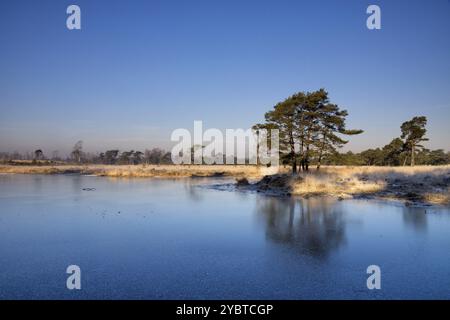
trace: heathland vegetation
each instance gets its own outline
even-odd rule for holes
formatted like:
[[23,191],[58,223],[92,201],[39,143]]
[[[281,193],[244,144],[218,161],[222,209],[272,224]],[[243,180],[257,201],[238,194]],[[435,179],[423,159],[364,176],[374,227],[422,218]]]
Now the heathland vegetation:
[[[347,111],[329,101],[328,93],[323,89],[312,92],[299,92],[278,103],[265,114],[265,122],[252,126],[255,133],[263,133],[262,129],[279,129],[279,149],[281,166],[277,168],[257,164],[253,165],[172,165],[170,152],[157,148],[142,151],[136,150],[122,151],[114,149],[98,153],[83,152],[83,141],[78,141],[73,147],[69,156],[61,157],[58,151],[52,151],[49,156],[41,147],[30,153],[0,153],[0,173],[28,173],[57,174],[62,173],[85,174],[113,177],[233,177],[238,179],[237,188],[281,195],[300,195],[305,197],[315,195],[331,195],[343,199],[353,197],[392,199],[401,199],[409,203],[450,205],[450,153],[441,149],[431,150],[424,147],[422,143],[428,140],[426,134],[427,117],[417,116],[399,125],[399,137],[393,137],[391,142],[381,147],[373,148],[356,153],[351,152],[341,153],[340,148],[348,142],[345,137],[364,133],[361,129],[347,129],[346,125]],[[195,148],[191,147],[191,158]]]

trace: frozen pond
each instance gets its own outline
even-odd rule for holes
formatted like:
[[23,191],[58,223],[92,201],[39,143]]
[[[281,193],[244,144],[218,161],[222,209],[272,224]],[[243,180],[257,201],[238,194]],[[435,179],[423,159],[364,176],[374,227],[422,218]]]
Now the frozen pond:
[[[258,194],[215,190],[202,186],[212,180],[194,179],[169,180],[147,179],[116,179],[70,175],[0,175],[0,299],[28,298],[38,299],[330,299],[450,298],[450,213],[448,209],[424,208],[409,208],[389,203],[347,200],[274,198]],[[67,290],[66,285],[66,267],[73,264],[81,267],[81,290]],[[366,267],[377,264],[381,269],[381,290],[368,290]]]

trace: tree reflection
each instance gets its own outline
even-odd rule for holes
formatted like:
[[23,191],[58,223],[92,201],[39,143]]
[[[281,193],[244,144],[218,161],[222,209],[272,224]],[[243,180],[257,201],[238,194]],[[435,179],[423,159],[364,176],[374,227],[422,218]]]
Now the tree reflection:
[[198,182],[196,183],[191,180],[191,179],[186,179],[184,182],[184,187],[189,198],[191,200],[194,202],[199,202],[203,200],[203,195],[200,189],[200,193],[199,191],[198,186]]
[[403,210],[403,219],[405,226],[407,226],[418,232],[426,232],[427,230],[427,219],[426,210],[425,208],[415,207],[404,207]]
[[345,222],[340,204],[336,201],[331,199],[319,198],[302,199],[288,198],[283,199],[267,197],[259,197],[257,204],[257,213],[265,224],[267,238],[276,243],[290,247],[296,250],[301,254],[311,255],[317,258],[326,258],[330,252],[338,248],[345,243]]

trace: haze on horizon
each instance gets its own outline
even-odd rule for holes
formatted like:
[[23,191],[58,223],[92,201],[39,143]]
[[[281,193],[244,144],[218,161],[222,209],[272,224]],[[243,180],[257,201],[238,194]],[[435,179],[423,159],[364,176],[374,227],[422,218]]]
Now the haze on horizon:
[[[155,147],[170,148],[170,133],[177,128],[193,129],[193,120],[203,120],[205,128],[247,128],[263,120],[264,113],[293,93],[324,88],[328,91],[332,102],[349,111],[348,127],[364,129],[365,133],[351,138],[344,150],[360,151],[368,148],[381,147],[400,135],[400,124],[418,114],[428,117],[427,148],[450,150],[450,1],[374,1],[382,10],[382,30],[367,30],[366,23],[368,2],[354,0],[345,2],[328,0],[312,1],[175,1],[39,1],[0,2],[0,152],[31,152],[38,148],[49,154],[55,149],[66,155],[78,139],[84,141],[84,151],[99,152],[107,149],[138,150]],[[82,12],[82,30],[68,30],[65,23],[67,6],[73,3],[79,5]]]

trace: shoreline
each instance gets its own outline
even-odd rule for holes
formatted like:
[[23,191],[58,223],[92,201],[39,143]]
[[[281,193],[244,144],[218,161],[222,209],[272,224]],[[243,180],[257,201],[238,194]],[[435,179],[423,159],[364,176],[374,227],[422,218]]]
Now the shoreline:
[[281,197],[294,196],[305,198],[320,196],[330,196],[339,200],[354,199],[392,201],[398,201],[406,206],[437,206],[450,207],[450,166],[386,167],[324,167],[319,171],[303,172],[293,176],[289,174],[287,169],[280,167],[280,173],[270,168],[247,165],[52,165],[0,165],[0,174],[75,174],[91,176],[118,178],[192,178],[224,178],[235,179],[236,183],[224,184],[224,186],[233,186],[232,190],[241,191],[254,191],[265,195]]
[[251,183],[246,179],[237,179],[236,188],[243,190],[251,190],[263,193],[281,196],[299,196],[305,198],[320,196],[330,196],[339,200],[354,199],[400,201],[406,206],[439,206],[450,207],[450,166],[441,166],[437,167],[400,168],[380,167],[332,167],[320,172],[301,173],[295,176],[284,174],[266,176],[255,183]]
[[276,173],[268,168],[249,165],[102,165],[90,164],[88,165],[0,165],[0,173],[21,174],[73,174],[131,178],[152,178],[156,177],[163,178],[192,178],[215,177],[222,177],[239,178],[243,177],[256,178],[260,178],[266,175]]

